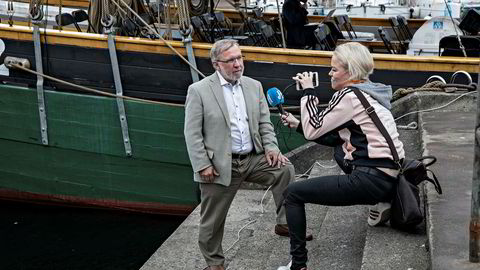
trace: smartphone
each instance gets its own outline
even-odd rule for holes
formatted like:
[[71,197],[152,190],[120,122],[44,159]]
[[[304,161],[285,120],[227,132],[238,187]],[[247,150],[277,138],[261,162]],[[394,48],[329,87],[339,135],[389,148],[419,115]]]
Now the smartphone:
[[[313,73],[312,75],[313,87],[318,87],[319,83],[318,76],[318,72],[311,72]],[[296,90],[303,90],[303,89],[301,85],[297,80],[296,82]]]

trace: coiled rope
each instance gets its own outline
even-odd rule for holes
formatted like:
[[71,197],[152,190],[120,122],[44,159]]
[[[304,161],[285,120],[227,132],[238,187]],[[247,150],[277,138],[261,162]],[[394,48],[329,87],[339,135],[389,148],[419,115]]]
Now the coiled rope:
[[446,83],[439,81],[432,81],[420,87],[416,88],[411,87],[407,88],[399,88],[394,92],[392,98],[392,102],[402,97],[414,92],[426,91],[443,92],[449,93],[454,92],[459,90],[468,91],[473,91],[477,89],[476,83],[471,83],[467,85],[465,84],[458,84]]

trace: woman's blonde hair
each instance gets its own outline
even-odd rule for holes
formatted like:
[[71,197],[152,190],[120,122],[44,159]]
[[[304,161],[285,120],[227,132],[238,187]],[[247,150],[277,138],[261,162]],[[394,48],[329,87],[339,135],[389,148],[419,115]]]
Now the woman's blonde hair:
[[369,51],[366,47],[357,42],[349,42],[337,46],[333,54],[343,67],[350,75],[350,80],[368,80],[369,75],[373,73],[374,65],[373,57]]

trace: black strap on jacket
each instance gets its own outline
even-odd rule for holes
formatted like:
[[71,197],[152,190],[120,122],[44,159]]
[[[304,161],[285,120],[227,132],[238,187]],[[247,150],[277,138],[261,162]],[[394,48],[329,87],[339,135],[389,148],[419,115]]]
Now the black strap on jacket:
[[382,135],[383,135],[387,142],[392,153],[393,158],[399,169],[401,168],[401,162],[397,151],[395,147],[392,139],[390,135],[380,120],[374,109],[363,94],[358,88],[354,87],[348,87],[351,88],[365,109],[366,112],[370,117]]

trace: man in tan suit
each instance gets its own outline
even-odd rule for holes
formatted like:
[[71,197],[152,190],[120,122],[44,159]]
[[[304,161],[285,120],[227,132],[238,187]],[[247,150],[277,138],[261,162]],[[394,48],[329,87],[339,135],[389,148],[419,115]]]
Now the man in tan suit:
[[222,243],[225,221],[229,207],[238,189],[243,181],[253,182],[270,186],[278,209],[275,232],[288,237],[284,206],[279,207],[282,202],[282,194],[286,187],[294,178],[294,167],[279,151],[265,96],[260,82],[244,76],[243,56],[237,42],[233,40],[219,40],[213,46],[209,55],[216,72],[189,87],[186,101],[184,130],[187,147],[194,173],[194,181],[200,182],[201,198],[201,217],[199,229],[199,247],[210,270],[224,270],[224,257]]

